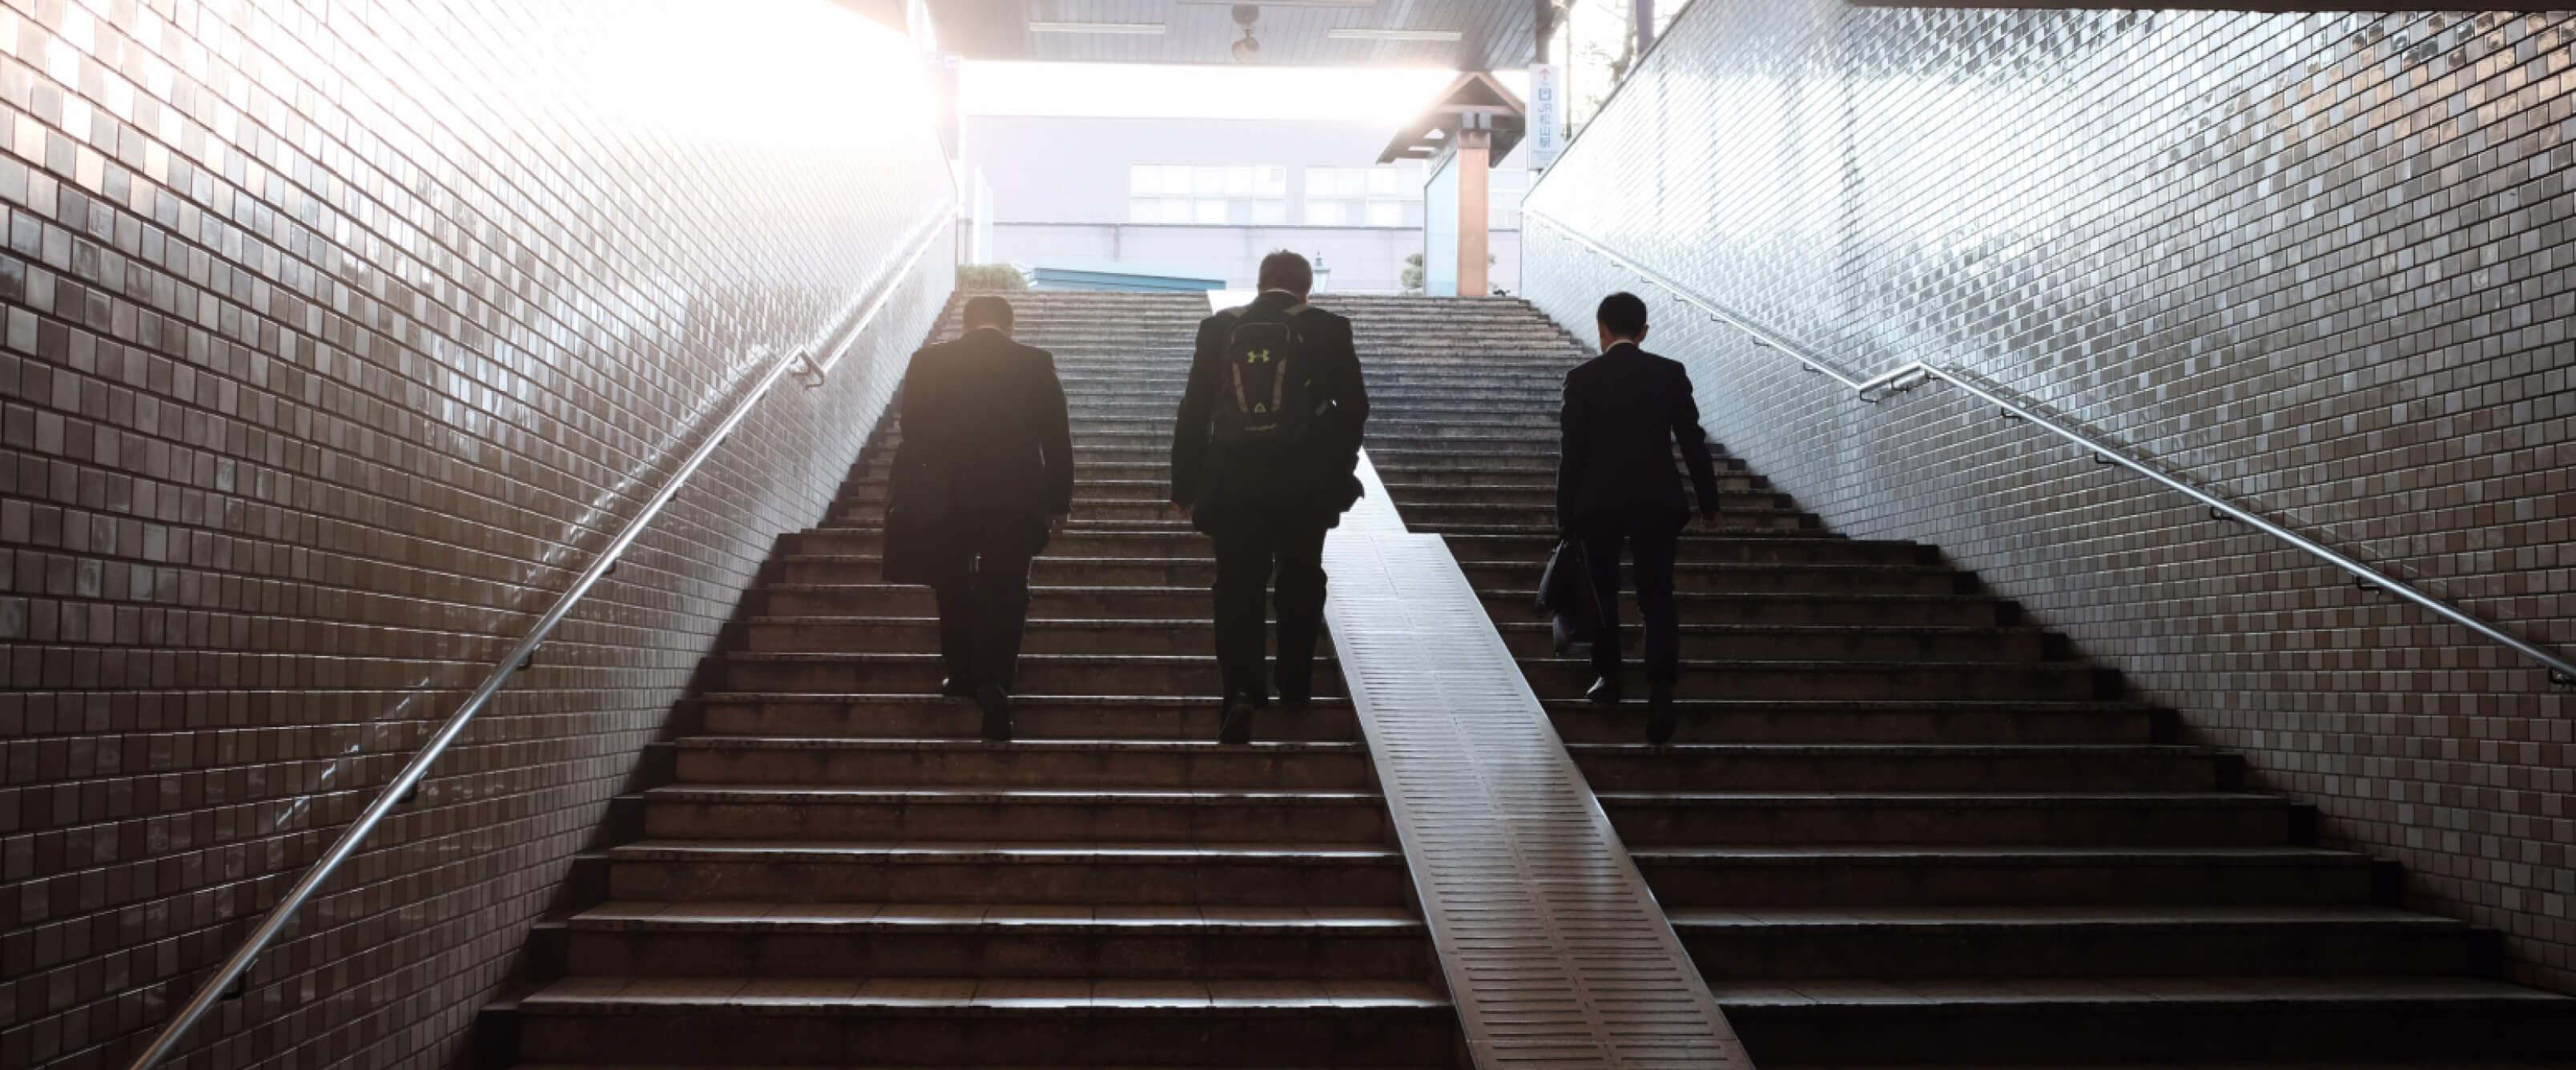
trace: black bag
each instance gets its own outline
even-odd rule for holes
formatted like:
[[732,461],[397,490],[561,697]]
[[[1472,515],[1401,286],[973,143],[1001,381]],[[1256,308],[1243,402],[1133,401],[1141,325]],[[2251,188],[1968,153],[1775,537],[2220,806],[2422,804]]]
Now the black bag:
[[899,453],[889,479],[888,502],[884,520],[882,578],[888,584],[931,585],[938,579],[945,566],[949,539],[950,505],[947,481],[921,462],[908,463]]
[[1292,307],[1277,318],[1247,314],[1232,325],[1223,353],[1223,376],[1219,382],[1212,429],[1212,442],[1227,455],[1231,467],[1256,468],[1298,463],[1307,460],[1307,441],[1320,411],[1312,396],[1312,371],[1295,317],[1305,306]]
[[1604,618],[1597,588],[1592,581],[1587,553],[1579,539],[1561,538],[1548,557],[1535,601],[1538,612],[1551,618],[1553,645],[1559,655],[1569,654],[1576,646],[1586,646],[1595,641]]

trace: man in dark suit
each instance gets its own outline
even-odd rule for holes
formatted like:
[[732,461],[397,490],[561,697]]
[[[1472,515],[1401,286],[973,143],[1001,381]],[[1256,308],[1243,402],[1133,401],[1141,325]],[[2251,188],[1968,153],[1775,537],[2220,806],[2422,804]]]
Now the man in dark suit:
[[1672,697],[1679,675],[1679,621],[1673,595],[1677,538],[1691,516],[1672,458],[1676,444],[1689,471],[1704,525],[1714,527],[1719,501],[1717,481],[1687,371],[1678,363],[1638,348],[1647,333],[1647,309],[1639,297],[1622,292],[1603,299],[1597,313],[1601,355],[1575,368],[1566,378],[1561,422],[1563,438],[1556,506],[1559,528],[1582,541],[1603,609],[1602,627],[1592,647],[1596,679],[1586,696],[1600,704],[1620,702],[1621,629],[1618,618],[1619,564],[1623,542],[1632,556],[1635,588],[1646,631],[1645,656],[1650,692],[1649,741],[1667,743],[1676,728]]
[[965,303],[961,338],[924,348],[912,358],[902,390],[900,421],[903,437],[889,512],[908,507],[936,512],[927,537],[926,563],[939,610],[945,695],[974,698],[983,713],[983,736],[999,742],[1011,736],[1009,703],[1028,605],[1030,562],[1069,518],[1075,484],[1067,402],[1050,353],[1012,341],[1013,311],[1000,297],[980,296]]
[[[1271,678],[1284,705],[1302,708],[1309,700],[1326,592],[1321,556],[1327,532],[1360,495],[1355,471],[1369,405],[1348,319],[1306,305],[1314,274],[1306,258],[1283,250],[1264,258],[1254,302],[1203,320],[1175,430],[1171,476],[1171,500],[1215,545],[1214,619],[1225,709],[1218,739],[1228,744],[1248,743],[1254,711],[1269,704]],[[1265,595],[1276,577],[1277,651],[1274,672],[1264,672]]]

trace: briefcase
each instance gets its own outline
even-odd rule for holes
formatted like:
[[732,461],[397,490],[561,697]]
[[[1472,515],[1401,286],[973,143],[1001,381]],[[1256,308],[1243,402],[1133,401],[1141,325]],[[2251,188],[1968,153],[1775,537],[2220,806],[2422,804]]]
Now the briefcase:
[[948,487],[923,464],[906,464],[900,456],[889,480],[888,503],[885,515],[882,560],[882,579],[889,584],[932,585],[943,571],[949,537]]
[[1560,656],[1589,645],[1598,633],[1603,618],[1598,590],[1592,583],[1587,553],[1579,540],[1563,537],[1550,553],[1538,588],[1535,609],[1550,618],[1554,649]]

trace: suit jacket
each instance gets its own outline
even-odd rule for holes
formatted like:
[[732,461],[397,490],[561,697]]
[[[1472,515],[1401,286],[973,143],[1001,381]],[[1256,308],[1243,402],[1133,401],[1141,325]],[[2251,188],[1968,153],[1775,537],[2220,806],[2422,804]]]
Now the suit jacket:
[[1676,444],[1688,468],[1701,512],[1715,512],[1719,501],[1715,471],[1686,370],[1679,363],[1622,343],[1572,370],[1566,377],[1561,418],[1563,441],[1557,491],[1557,518],[1566,531],[1606,522],[1640,526],[1669,520],[1677,527],[1687,522],[1689,511],[1672,457]]
[[1370,406],[1348,319],[1310,306],[1294,312],[1311,370],[1308,394],[1320,404],[1330,403],[1310,427],[1310,461],[1293,472],[1230,471],[1229,460],[1211,440],[1215,407],[1225,375],[1224,349],[1234,327],[1245,313],[1276,314],[1300,307],[1295,295],[1269,290],[1241,310],[1224,311],[1204,319],[1197,336],[1191,370],[1176,421],[1172,448],[1171,500],[1194,508],[1196,525],[1205,532],[1238,519],[1323,520],[1329,527],[1359,497],[1355,471]]
[[1024,519],[1041,524],[1047,515],[1069,513],[1073,499],[1074,467],[1066,399],[1050,352],[1017,343],[997,330],[978,329],[950,342],[930,346],[913,355],[902,389],[900,416],[903,439],[896,461],[897,483],[891,488],[890,507],[929,505],[945,514]]

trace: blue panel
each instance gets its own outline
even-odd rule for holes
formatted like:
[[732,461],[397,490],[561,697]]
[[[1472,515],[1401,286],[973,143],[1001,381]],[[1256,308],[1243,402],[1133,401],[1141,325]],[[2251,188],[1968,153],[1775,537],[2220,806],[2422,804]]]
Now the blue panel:
[[1425,187],[1424,222],[1426,248],[1425,293],[1430,296],[1458,297],[1459,241],[1459,202],[1457,157],[1453,154],[1435,169]]

